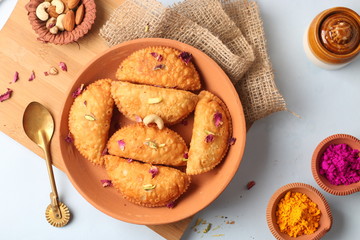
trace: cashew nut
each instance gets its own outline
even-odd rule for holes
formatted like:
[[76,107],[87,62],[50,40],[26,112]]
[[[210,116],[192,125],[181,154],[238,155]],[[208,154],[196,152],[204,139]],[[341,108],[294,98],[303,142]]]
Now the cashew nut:
[[[49,32],[50,30],[50,33],[55,34],[57,34],[59,30],[57,26],[52,26],[54,27],[50,28]],[[57,75],[55,74],[49,73],[52,75]]]
[[63,13],[65,8],[64,3],[60,0],[54,0],[51,2],[51,6],[52,5],[56,7],[55,11],[57,12],[55,13],[61,14]]
[[162,119],[157,115],[153,114],[151,114],[147,116],[143,119],[143,123],[147,126],[148,126],[148,124],[152,123],[156,123],[157,126],[160,130],[164,128],[164,123]]
[[56,20],[56,27],[59,29],[57,30],[64,31],[63,20],[65,16],[65,14],[62,14],[58,16]]
[[49,29],[55,26],[56,24],[56,18],[51,18],[47,20],[46,24],[46,28]]
[[40,4],[39,4],[36,9],[36,15],[41,21],[45,21],[49,18],[49,14],[47,13],[46,9],[50,7],[50,3],[48,2],[44,2]]

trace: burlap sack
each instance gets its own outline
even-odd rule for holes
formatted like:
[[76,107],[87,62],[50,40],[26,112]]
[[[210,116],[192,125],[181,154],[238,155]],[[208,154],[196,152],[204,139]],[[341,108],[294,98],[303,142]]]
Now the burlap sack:
[[[229,17],[223,9],[219,1],[217,0],[185,0],[185,1],[172,5],[173,10],[182,15],[185,16],[202,27],[208,29],[213,35],[218,37],[233,53],[245,59],[244,65],[240,67],[245,71],[247,71],[253,62],[255,58],[253,50],[249,43],[248,43],[240,30],[236,25]],[[238,82],[238,80],[233,80],[233,82]]]
[[[243,105],[246,121],[249,126],[255,121],[277,111],[286,110],[285,101],[276,87],[270,61],[266,49],[266,42],[257,3],[244,0],[231,1],[221,0],[205,0],[201,1],[191,0],[175,5],[172,9],[166,8],[160,3],[155,0],[126,0],[121,6],[114,11],[110,18],[100,31],[100,36],[104,38],[108,45],[112,46],[125,41],[134,39],[155,37],[175,39],[193,46],[201,50],[214,59],[228,75],[236,87]],[[256,60],[245,75],[244,74],[253,56],[247,43],[252,45]],[[219,3],[223,10],[219,9]],[[243,40],[243,34],[247,41]],[[196,16],[204,14],[206,16]],[[231,36],[230,32],[235,33]],[[250,61],[245,58],[249,57]],[[224,15],[224,11],[228,16]]]
[[250,124],[257,120],[267,116],[272,113],[286,110],[286,104],[284,99],[279,92],[274,80],[274,76],[273,72],[267,51],[265,35],[259,9],[257,3],[252,1],[236,0],[220,0],[223,8],[228,15],[236,24],[244,35],[246,39],[253,47],[256,59],[249,71],[245,74],[244,78],[235,85],[243,105],[245,115],[248,124]]
[[104,38],[109,46],[112,46],[122,42],[138,38],[150,38],[152,37],[173,39],[191,45],[204,52],[212,58],[215,59],[235,84],[240,80],[249,66],[248,62],[245,55],[236,55],[218,38],[213,35],[209,30],[200,26],[181,14],[179,14],[171,9],[165,7],[160,3],[155,0],[126,0],[120,7],[116,9],[107,22],[100,30],[100,36]]

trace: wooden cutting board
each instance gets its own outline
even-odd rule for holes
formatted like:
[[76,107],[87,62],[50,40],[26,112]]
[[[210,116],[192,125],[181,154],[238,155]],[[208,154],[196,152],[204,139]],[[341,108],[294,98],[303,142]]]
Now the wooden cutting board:
[[[69,89],[73,84],[74,78],[82,67],[97,55],[108,48],[104,41],[100,38],[98,34],[101,27],[110,16],[111,12],[123,2],[123,0],[103,1],[96,1],[97,5],[97,18],[90,32],[76,43],[60,46],[42,43],[36,40],[37,36],[32,29],[27,17],[27,12],[25,9],[28,0],[19,0],[12,14],[4,27],[0,32],[0,94],[5,93],[7,88],[14,90],[11,99],[0,103],[0,130],[41,157],[43,157],[43,153],[25,134],[22,127],[22,117],[24,110],[29,103],[33,101],[39,102],[46,106],[51,112],[55,120],[55,126],[59,126],[60,122],[60,116],[63,102]],[[165,238],[171,240],[180,239],[192,219],[189,218],[176,223],[163,225],[147,226]],[[64,172],[65,170],[61,157],[58,136],[58,129],[56,129],[52,142],[51,149],[54,165]],[[44,72],[49,70],[52,65],[58,67],[60,61],[65,62],[69,68],[67,72],[60,71],[58,75],[45,77]],[[15,71],[19,72],[20,80],[14,84],[10,84],[13,78]],[[32,71],[37,75],[34,81],[28,81]]]

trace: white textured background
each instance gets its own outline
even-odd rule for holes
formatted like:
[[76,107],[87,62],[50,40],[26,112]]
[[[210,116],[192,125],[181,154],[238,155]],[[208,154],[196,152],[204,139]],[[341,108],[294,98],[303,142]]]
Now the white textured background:
[[[270,56],[273,64],[277,84],[288,104],[288,108],[302,117],[298,118],[287,112],[277,113],[255,123],[247,134],[247,145],[242,163],[235,177],[223,194],[207,208],[196,215],[194,221],[200,217],[213,224],[213,230],[206,234],[198,233],[189,228],[182,239],[253,239],[264,240],[273,239],[266,223],[265,212],[268,200],[277,188],[292,182],[302,182],[310,184],[320,190],[328,200],[334,217],[333,228],[323,239],[330,240],[348,240],[359,239],[360,233],[360,193],[342,197],[333,196],[324,192],[316,183],[311,174],[310,164],[312,153],[318,143],[327,136],[337,133],[345,133],[360,137],[360,113],[358,106],[360,99],[360,59],[345,68],[337,71],[328,71],[317,68],[306,59],[302,46],[302,37],[307,26],[316,14],[328,8],[338,6],[347,6],[360,13],[360,0],[330,0],[324,1],[302,0],[258,0],[264,22]],[[72,223],[61,229],[52,228],[45,220],[44,211],[49,202],[48,194],[50,190],[45,162],[31,152],[0,132],[0,190],[0,239],[104,239],[164,239],[146,227],[122,222],[112,218],[95,209],[80,196],[63,173],[55,169],[59,193],[64,202],[71,208],[73,215]],[[3,0],[0,4],[0,27],[4,24],[16,2],[15,0]],[[256,180],[256,185],[249,191],[244,188],[249,180]],[[166,4],[173,3],[173,0],[162,0]],[[236,222],[233,224],[225,224],[226,220]],[[0,81],[8,81],[0,75]],[[219,238],[212,235],[225,234]],[[206,226],[202,225],[200,230]]]

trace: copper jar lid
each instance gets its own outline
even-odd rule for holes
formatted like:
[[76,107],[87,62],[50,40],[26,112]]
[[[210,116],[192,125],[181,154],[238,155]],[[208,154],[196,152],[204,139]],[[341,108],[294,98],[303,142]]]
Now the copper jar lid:
[[308,41],[310,49],[317,58],[326,63],[333,64],[343,64],[349,62],[359,54],[360,50],[360,16],[354,11],[348,8],[342,7],[335,7],[324,11],[317,15],[310,24],[308,32]]

